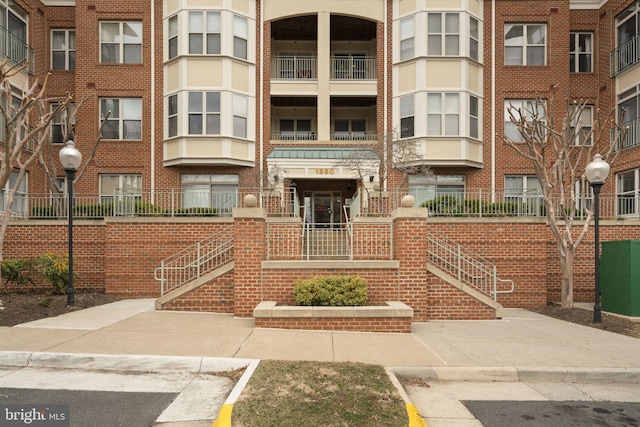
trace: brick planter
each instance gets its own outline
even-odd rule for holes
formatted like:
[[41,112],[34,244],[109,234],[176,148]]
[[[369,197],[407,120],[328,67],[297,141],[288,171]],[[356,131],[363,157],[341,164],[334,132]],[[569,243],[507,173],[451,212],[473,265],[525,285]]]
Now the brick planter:
[[411,333],[411,325],[413,317],[413,310],[405,304],[400,302],[388,302],[382,306],[329,307],[278,306],[275,301],[263,301],[253,311],[256,327],[307,330],[331,330],[365,332],[386,332]]

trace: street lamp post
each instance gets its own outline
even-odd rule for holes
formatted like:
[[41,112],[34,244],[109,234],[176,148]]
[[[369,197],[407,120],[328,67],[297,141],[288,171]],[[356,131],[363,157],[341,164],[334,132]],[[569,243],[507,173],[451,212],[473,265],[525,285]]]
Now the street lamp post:
[[599,196],[600,190],[606,179],[609,173],[610,167],[608,163],[602,159],[601,154],[596,154],[591,162],[585,167],[585,175],[593,189],[594,199],[594,226],[595,256],[595,284],[594,323],[601,323],[600,284],[600,259],[599,236]]
[[68,205],[68,270],[69,274],[67,292],[67,306],[74,306],[75,302],[74,297],[75,291],[73,281],[74,274],[73,273],[73,206],[74,202],[73,191],[73,181],[75,177],[75,173],[79,166],[82,160],[82,156],[72,140],[69,140],[59,152],[59,159],[66,173]]

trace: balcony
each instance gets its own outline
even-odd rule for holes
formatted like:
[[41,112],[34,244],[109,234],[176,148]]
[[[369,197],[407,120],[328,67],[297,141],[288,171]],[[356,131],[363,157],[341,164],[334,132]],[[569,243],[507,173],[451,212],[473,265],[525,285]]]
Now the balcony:
[[640,35],[637,35],[624,44],[612,51],[610,55],[610,76],[614,77],[622,72],[638,63],[640,60]]
[[279,141],[317,141],[317,136],[316,132],[310,131],[282,131],[280,132],[273,132],[271,138],[272,140]]
[[335,132],[331,134],[331,140],[336,141],[377,141],[378,136],[375,132],[361,131],[352,131],[348,132],[344,131],[342,132]]
[[376,80],[376,62],[375,58],[369,57],[364,57],[346,56],[344,57],[336,56],[331,58],[331,80]]
[[272,58],[271,64],[271,76],[273,79],[296,80],[312,80],[317,78],[317,59],[310,57],[279,56]]
[[[634,147],[640,145],[640,118],[630,122],[628,122],[623,125],[627,127],[625,136],[622,139],[619,132],[615,129],[611,130],[610,136],[612,145],[618,145],[618,149],[624,149]],[[615,139],[620,138],[619,141]]]
[[12,34],[5,28],[0,26],[0,55],[8,59],[8,63],[12,65],[21,64],[26,61],[28,62],[27,71],[28,73],[33,75],[35,71],[35,51],[24,42]]

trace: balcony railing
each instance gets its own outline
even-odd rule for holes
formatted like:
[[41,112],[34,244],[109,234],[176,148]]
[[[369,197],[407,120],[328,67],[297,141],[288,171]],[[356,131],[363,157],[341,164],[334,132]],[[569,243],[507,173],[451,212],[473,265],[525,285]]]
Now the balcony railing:
[[313,141],[317,140],[317,136],[316,132],[308,131],[283,131],[279,132],[273,132],[271,138],[272,140],[293,141]]
[[[259,207],[265,208],[269,217],[300,217],[300,204],[296,189],[239,189],[235,191],[199,191],[175,189],[144,189],[136,193],[117,191],[112,195],[74,194],[74,217],[88,219],[129,216],[180,217],[190,216],[231,217],[233,208],[244,207],[244,197],[248,194],[256,195]],[[482,189],[468,189],[463,192],[441,192],[427,200],[419,194],[411,194],[417,199],[416,208],[428,208],[430,217],[546,217],[546,209],[542,197],[534,193],[517,194],[511,191]],[[12,219],[66,219],[68,214],[68,203],[65,195],[21,194],[14,199],[12,207]],[[356,217],[379,217],[390,216],[392,211],[400,206],[401,199],[407,193],[395,191],[358,190],[352,198],[347,214],[352,219]],[[640,193],[636,191],[625,194],[600,197],[600,219],[640,218]],[[592,201],[588,198],[576,200],[575,220],[587,218]],[[555,209],[559,216],[567,210],[558,201],[554,201]],[[0,193],[0,208],[5,205],[4,195]]]
[[271,69],[271,77],[275,79],[298,80],[308,80],[317,78],[317,62],[316,58],[306,57],[281,56],[272,58]]
[[613,128],[610,133],[610,140],[612,145],[618,145],[617,149],[624,149],[629,148],[640,145],[640,119],[635,120],[624,124],[626,128],[626,133],[622,139],[620,135],[620,132]]
[[[266,209],[269,216],[278,217],[298,216],[300,211],[296,192],[294,188],[285,190],[279,189],[243,189],[220,191],[200,191],[176,189],[145,189],[135,192],[116,190],[113,195],[75,194],[73,212],[74,218],[95,219],[110,217],[132,217],[136,216],[171,217],[199,216],[218,217],[231,217],[233,208],[244,207],[244,197],[250,193],[258,198],[258,206]],[[19,206],[20,212],[13,217],[24,219],[61,219],[68,217],[68,204],[66,195],[38,195],[28,194]],[[14,201],[14,213],[17,207]]]
[[24,42],[12,34],[6,29],[0,26],[0,55],[8,59],[11,65],[21,64],[25,61],[28,61],[28,65],[27,70],[30,74],[34,74],[35,70],[35,51]]
[[610,74],[612,78],[626,69],[632,66],[640,61],[640,35],[637,35],[630,40],[612,51],[610,55]]
[[368,132],[364,131],[360,132],[356,131],[346,132],[335,132],[331,134],[331,140],[340,141],[377,141],[377,134],[373,132]]
[[359,58],[349,57],[345,58],[339,57],[333,57],[331,60],[331,79],[338,80],[376,80],[376,62],[375,58]]

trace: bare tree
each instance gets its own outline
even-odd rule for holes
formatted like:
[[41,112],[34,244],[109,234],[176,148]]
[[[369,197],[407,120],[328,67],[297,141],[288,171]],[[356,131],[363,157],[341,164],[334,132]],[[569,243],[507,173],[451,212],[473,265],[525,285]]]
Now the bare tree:
[[[0,67],[0,130],[3,134],[2,154],[0,158],[0,189],[4,189],[4,199],[3,214],[0,227],[0,261],[2,260],[4,239],[9,220],[15,213],[13,209],[14,199],[27,172],[31,166],[38,159],[43,148],[51,140],[51,122],[55,114],[66,107],[71,101],[71,95],[54,98],[47,98],[45,94],[49,77],[48,73],[42,83],[36,79],[30,87],[21,88],[15,86],[11,83],[18,80],[18,76],[27,66],[26,62],[21,65],[11,66],[5,61]],[[48,107],[53,101],[58,106],[52,110]]]
[[[556,241],[562,274],[561,303],[563,308],[573,307],[574,262],[576,250],[586,235],[594,212],[586,197],[588,185],[584,176],[584,168],[591,159],[594,152],[600,153],[607,162],[613,163],[618,153],[617,142],[624,138],[625,132],[615,121],[615,110],[602,119],[599,110],[595,112],[592,124],[583,121],[583,114],[588,105],[585,100],[573,101],[565,100],[566,114],[560,123],[556,123],[554,119],[555,104],[557,91],[554,87],[548,102],[539,97],[520,106],[511,105],[506,109],[511,123],[515,125],[520,141],[514,133],[505,132],[504,142],[520,155],[531,162],[542,189],[542,198],[548,224]],[[585,219],[583,227],[574,228],[574,221],[577,216]],[[610,142],[610,131],[614,133],[614,143]]]
[[[428,175],[432,174],[431,168],[424,164],[424,158],[419,149],[418,140],[400,138],[398,132],[392,132],[384,138],[376,148],[365,146],[354,147],[350,152],[349,156],[336,162],[336,166],[341,166],[354,171],[357,177],[362,183],[366,183],[369,176],[379,175],[379,187],[388,187],[392,173],[397,172],[401,174],[401,179],[394,184],[393,189],[400,190],[410,175]],[[364,185],[365,191],[369,191],[368,187]],[[386,146],[386,150],[379,148]]]
[[[74,140],[75,129],[79,122],[76,117],[76,113],[80,110],[82,106],[91,96],[84,99],[72,109],[72,102],[67,103],[60,108],[56,109],[56,116],[60,118],[61,134],[65,145],[70,140]],[[60,185],[56,159],[50,154],[54,152],[53,145],[53,138],[49,138],[45,143],[47,148],[40,151],[38,157],[39,163],[43,168],[48,178],[52,193],[57,194],[61,194],[64,192]],[[102,117],[98,130],[97,136],[93,144],[91,152],[80,169],[76,174],[74,180],[74,184],[80,180],[86,171],[87,168],[97,153],[98,146],[102,138],[102,130],[112,111],[108,111],[106,116]]]

